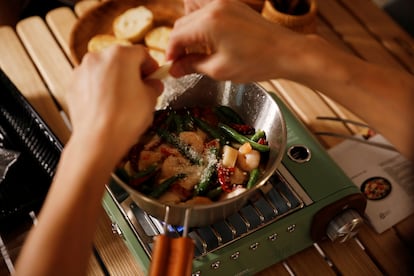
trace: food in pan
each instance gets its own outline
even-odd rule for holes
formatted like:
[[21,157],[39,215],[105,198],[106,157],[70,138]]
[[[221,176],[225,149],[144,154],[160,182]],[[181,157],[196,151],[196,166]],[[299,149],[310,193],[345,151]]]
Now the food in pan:
[[165,52],[168,42],[170,33],[172,29],[170,26],[160,25],[162,26],[154,26],[155,18],[153,12],[143,5],[128,9],[116,17],[112,23],[112,34],[97,34],[90,39],[88,43],[88,52],[96,52],[104,49],[113,44],[129,45],[136,44],[144,44],[149,50],[150,55],[161,65],[165,63]]
[[374,177],[366,180],[361,186],[361,191],[365,196],[367,199],[372,200],[379,200],[385,198],[391,191],[391,183],[386,179],[382,177]]
[[119,165],[116,174],[131,187],[152,198],[156,198],[163,203],[207,204],[216,201],[233,197],[254,186],[260,175],[268,154],[269,148],[264,131],[255,129],[251,126],[244,123],[235,111],[227,106],[182,108],[175,110],[168,108],[155,112],[152,126],[130,150],[128,154]]

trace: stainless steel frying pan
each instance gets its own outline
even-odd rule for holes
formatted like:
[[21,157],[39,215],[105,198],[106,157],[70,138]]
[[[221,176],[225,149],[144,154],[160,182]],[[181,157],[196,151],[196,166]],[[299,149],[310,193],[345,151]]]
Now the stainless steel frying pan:
[[[271,150],[264,170],[256,186],[237,196],[226,200],[204,205],[187,206],[181,205],[169,205],[168,223],[174,225],[183,225],[187,214],[187,227],[208,225],[225,218],[239,210],[256,191],[262,187],[279,166],[286,146],[286,126],[279,107],[266,90],[254,83],[238,84],[227,81],[215,81],[205,76],[194,75],[179,79],[170,79],[165,82],[165,94],[160,106],[168,105],[175,108],[198,106],[210,106],[225,105],[231,107],[244,119],[246,123],[265,131]],[[161,220],[165,219],[166,205],[152,198],[146,196],[131,188],[114,174],[115,181],[128,191],[132,198],[140,208],[149,214]]]

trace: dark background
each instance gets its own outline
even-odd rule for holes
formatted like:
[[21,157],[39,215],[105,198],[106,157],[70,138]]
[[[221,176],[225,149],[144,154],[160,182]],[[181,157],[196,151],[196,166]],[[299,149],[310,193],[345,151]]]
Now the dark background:
[[[38,15],[43,16],[50,10],[58,7],[65,6],[73,6],[72,2],[76,2],[75,1],[53,0],[33,0],[29,2],[29,3],[23,10],[21,17],[22,18],[34,15]],[[7,0],[10,1],[14,1],[12,0]]]

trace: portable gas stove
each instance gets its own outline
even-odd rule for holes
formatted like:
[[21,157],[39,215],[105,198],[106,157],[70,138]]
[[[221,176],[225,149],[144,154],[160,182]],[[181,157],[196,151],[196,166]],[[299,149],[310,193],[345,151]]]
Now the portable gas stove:
[[[306,128],[279,99],[275,96],[287,125],[287,150],[280,167],[263,188],[238,212],[223,220],[206,227],[193,228],[189,230],[189,235],[195,242],[195,256],[193,262],[193,275],[209,275],[216,273],[223,275],[251,275],[304,249],[327,236],[333,240],[340,239],[345,240],[355,233],[365,209],[366,201],[358,189],[328,155],[326,151]],[[164,226],[162,222],[148,215],[140,209],[123,189],[114,182],[107,184],[107,192],[103,200],[104,206],[113,223],[113,230],[122,236],[131,251],[145,271],[149,268],[154,236],[163,233]],[[182,227],[168,226],[168,236],[178,236],[182,234]]]
[[[362,221],[359,215],[364,213],[366,201],[358,189],[341,170],[306,128],[277,97],[273,97],[279,105],[287,126],[287,147],[281,165],[266,184],[251,199],[241,210],[225,219],[207,227],[189,229],[189,235],[195,242],[195,256],[193,262],[193,275],[209,275],[216,273],[223,275],[250,275],[284,259],[293,254],[310,246],[315,242],[327,236],[334,240],[339,238],[345,239],[351,236]],[[0,273],[7,271],[13,272],[13,261],[16,257],[20,247],[19,243],[15,244],[15,238],[29,230],[47,192],[63,147],[44,122],[0,69],[0,149],[7,152],[11,150],[20,154],[16,162],[0,185],[0,253],[6,265],[0,263]],[[144,270],[148,270],[153,242],[153,237],[164,232],[163,223],[140,210],[127,193],[112,181],[107,187],[103,202],[106,210],[113,222],[113,229],[123,237],[129,249]],[[176,236],[181,235],[183,228],[169,226],[167,235]],[[27,173],[28,167],[33,168],[33,172]],[[31,181],[23,181],[27,175]],[[19,173],[24,169],[26,174]]]

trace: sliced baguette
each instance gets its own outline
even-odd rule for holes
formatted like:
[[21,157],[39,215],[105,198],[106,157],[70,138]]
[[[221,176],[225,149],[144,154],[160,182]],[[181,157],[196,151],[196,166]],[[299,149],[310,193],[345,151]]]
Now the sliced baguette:
[[165,51],[167,47],[170,35],[172,28],[167,26],[161,26],[154,28],[148,32],[145,36],[144,40],[147,47],[161,51]]
[[169,61],[160,66],[159,68],[147,77],[147,79],[155,79],[162,80],[170,76],[169,71],[172,66],[172,61]]
[[160,67],[162,65],[166,62],[166,59],[165,52],[150,48],[148,50],[151,57],[155,59]]
[[87,48],[88,52],[98,52],[110,46],[115,44],[128,46],[132,44],[130,41],[123,39],[116,38],[115,36],[107,34],[98,34],[91,38],[88,43]]
[[114,34],[117,38],[126,39],[134,43],[141,41],[144,37],[147,32],[152,29],[153,25],[154,17],[152,11],[144,6],[139,6],[134,8],[130,8],[115,18],[112,25]]

